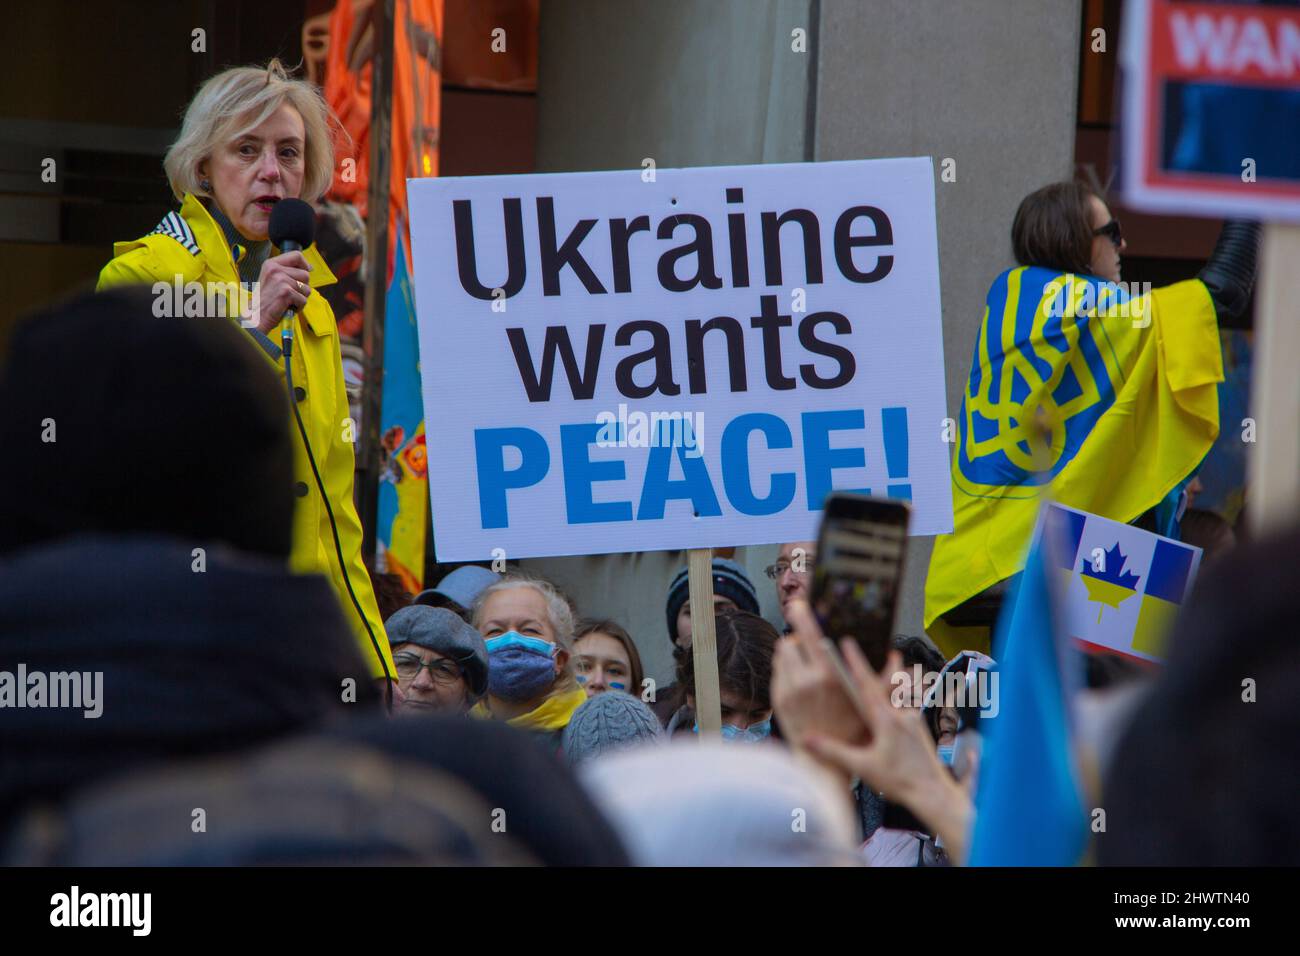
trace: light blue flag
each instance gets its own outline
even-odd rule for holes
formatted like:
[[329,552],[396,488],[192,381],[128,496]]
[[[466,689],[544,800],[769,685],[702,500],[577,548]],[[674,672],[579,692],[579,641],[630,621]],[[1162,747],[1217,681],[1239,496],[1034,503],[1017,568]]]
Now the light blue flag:
[[[1072,735],[1070,701],[1079,684],[1080,655],[1067,652],[1067,643],[1055,626],[1052,599],[1039,536],[1032,545],[1025,569],[1001,613],[994,648],[1000,668],[1000,709],[985,741],[978,782],[977,813],[969,864],[975,866],[1071,866],[1080,863],[1088,842],[1088,816],[1082,800]],[[1051,541],[1070,530],[1049,528]]]

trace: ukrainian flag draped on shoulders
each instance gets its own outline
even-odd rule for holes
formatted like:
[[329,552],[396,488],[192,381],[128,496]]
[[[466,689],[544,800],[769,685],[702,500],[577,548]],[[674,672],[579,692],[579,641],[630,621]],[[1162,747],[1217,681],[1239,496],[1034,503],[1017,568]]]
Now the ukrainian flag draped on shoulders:
[[952,474],[954,533],[937,537],[926,582],[924,625],[928,628],[940,615],[1020,571],[1046,484],[1054,501],[1125,523],[1158,504],[1192,474],[1219,434],[1217,385],[1224,378],[1217,320],[1209,292],[1199,280],[1188,280],[1131,298],[1121,286],[1088,276],[1066,274],[1038,267],[1017,267],[998,276],[990,289],[959,420]]

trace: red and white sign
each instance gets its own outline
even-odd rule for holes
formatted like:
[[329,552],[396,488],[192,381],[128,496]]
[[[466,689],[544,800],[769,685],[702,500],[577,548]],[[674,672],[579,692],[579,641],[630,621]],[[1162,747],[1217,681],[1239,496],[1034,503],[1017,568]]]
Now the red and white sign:
[[1231,4],[1188,2],[1184,0],[1127,0],[1121,61],[1124,68],[1122,188],[1126,204],[1154,212],[1300,221],[1300,3]]

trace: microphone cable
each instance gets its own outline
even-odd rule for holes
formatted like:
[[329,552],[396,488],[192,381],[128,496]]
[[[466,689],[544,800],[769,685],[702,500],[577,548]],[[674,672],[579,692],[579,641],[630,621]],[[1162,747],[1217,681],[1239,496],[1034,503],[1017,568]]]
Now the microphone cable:
[[359,617],[365,628],[383,670],[385,681],[384,699],[386,711],[391,714],[393,705],[392,676],[374,633],[354,591],[347,569],[336,521],[318,469],[298,406],[292,381],[291,360],[294,335],[291,312],[282,330],[282,348],[289,403],[308,458],[309,464],[329,520],[336,554],[348,594]]

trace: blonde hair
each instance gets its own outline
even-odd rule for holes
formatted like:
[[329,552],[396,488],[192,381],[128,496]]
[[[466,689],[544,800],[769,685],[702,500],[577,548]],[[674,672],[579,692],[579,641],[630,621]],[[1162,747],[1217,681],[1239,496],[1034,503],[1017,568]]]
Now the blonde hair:
[[226,70],[206,80],[187,108],[178,139],[170,146],[164,159],[164,168],[174,195],[181,200],[186,193],[212,195],[200,187],[199,163],[211,156],[218,144],[230,141],[256,127],[286,103],[297,109],[304,122],[304,178],[300,198],[312,203],[323,196],[333,180],[334,151],[330,125],[331,113],[318,88],[306,80],[292,78],[278,59],[273,59],[264,67],[239,67]]

